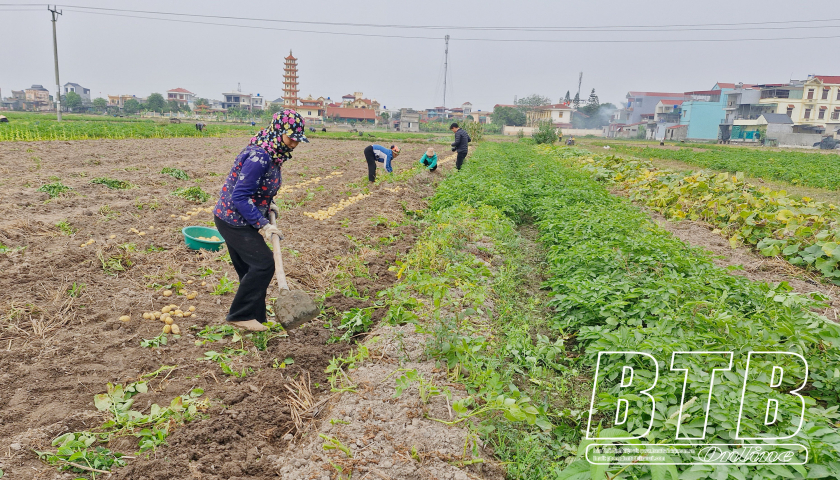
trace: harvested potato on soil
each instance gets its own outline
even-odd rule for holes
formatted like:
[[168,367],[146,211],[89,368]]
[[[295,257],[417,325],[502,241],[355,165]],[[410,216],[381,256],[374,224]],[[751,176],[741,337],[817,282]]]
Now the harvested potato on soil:
[[171,327],[171,333],[175,335],[180,335],[180,329],[178,325],[176,324],[172,324]]
[[163,327],[163,333],[167,334],[171,333],[171,326],[172,325],[168,324]]
[[143,319],[149,320],[154,318],[153,314],[151,314],[148,312],[144,312],[143,315]]
[[124,315],[118,318],[122,322],[127,322],[131,320],[131,317],[127,315]]
[[164,322],[166,325],[170,325],[174,323],[174,320],[170,317],[166,317],[166,320],[165,318]]
[[161,312],[164,313],[168,313],[172,310],[171,306],[166,306],[162,308]]
[[166,290],[163,292],[163,296],[165,297],[169,297],[174,293],[170,290]]
[[191,312],[194,312],[196,309],[196,307],[194,306],[190,306],[188,310]]

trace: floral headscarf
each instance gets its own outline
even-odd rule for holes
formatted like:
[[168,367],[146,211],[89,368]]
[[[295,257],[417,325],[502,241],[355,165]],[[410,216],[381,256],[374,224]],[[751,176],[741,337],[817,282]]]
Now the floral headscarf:
[[275,113],[269,126],[263,129],[251,139],[250,144],[262,147],[272,158],[276,163],[281,164],[285,161],[291,158],[292,149],[282,142],[282,134],[288,135],[291,139],[308,143],[309,142],[304,133],[305,122],[301,115],[294,110],[288,108],[282,112]]

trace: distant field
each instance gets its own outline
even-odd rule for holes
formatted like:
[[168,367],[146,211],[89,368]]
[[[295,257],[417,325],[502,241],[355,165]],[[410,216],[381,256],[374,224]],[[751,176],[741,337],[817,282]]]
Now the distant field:
[[[89,115],[63,115],[63,122],[57,122],[53,114],[42,114],[22,112],[3,112],[9,119],[10,123],[0,123],[0,141],[40,141],[104,139],[208,137],[244,136],[252,134],[263,125],[259,122],[253,127],[248,124],[225,124],[209,122],[204,132],[196,131],[193,119],[182,119],[182,124],[170,124],[167,119],[154,119]],[[320,126],[318,131],[307,133],[310,138],[325,138],[343,140],[359,140],[363,138],[373,141],[404,141],[415,142],[432,141],[438,143],[452,136],[432,133],[407,133],[376,131],[363,132],[361,138],[357,132],[342,132],[336,131],[320,132]]]
[[12,112],[4,112],[11,122],[0,124],[0,141],[41,141],[64,140],[113,139],[140,138],[160,138],[245,135],[253,132],[254,128],[249,125],[234,125],[212,124],[203,132],[197,131],[191,121],[179,124],[169,124],[168,121],[136,118],[119,118],[103,116],[71,115],[63,116],[63,122],[57,122],[53,115]]
[[808,152],[798,151],[783,151],[760,148],[737,147],[695,144],[690,147],[677,149],[620,145],[610,142],[603,142],[610,144],[613,152],[644,158],[675,160],[706,168],[733,172],[738,171],[743,172],[750,176],[773,180],[781,180],[792,184],[840,191],[840,155],[832,152],[823,153],[819,151]]

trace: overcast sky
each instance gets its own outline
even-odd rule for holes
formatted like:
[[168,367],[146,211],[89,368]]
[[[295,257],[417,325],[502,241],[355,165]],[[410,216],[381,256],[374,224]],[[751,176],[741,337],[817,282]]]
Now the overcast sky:
[[[181,86],[203,97],[222,99],[222,93],[237,89],[274,99],[282,95],[283,59],[291,48],[299,61],[301,95],[339,97],[357,90],[391,108],[428,108],[443,103],[442,71],[445,33],[451,35],[448,107],[471,101],[476,109],[488,110],[498,103],[512,103],[515,95],[542,94],[558,102],[568,89],[576,93],[579,72],[583,71],[582,98],[594,87],[602,102],[621,103],[628,90],[669,91],[679,92],[712,88],[715,82],[772,83],[814,74],[840,75],[840,65],[836,60],[840,38],[798,40],[685,43],[674,40],[840,36],[840,21],[751,25],[752,30],[689,30],[680,26],[671,31],[623,32],[613,26],[668,25],[739,22],[784,22],[840,18],[836,0],[814,0],[804,9],[789,0],[740,1],[626,0],[549,1],[521,0],[442,1],[366,0],[273,1],[169,0],[79,0],[75,6],[99,7],[299,21],[365,23],[380,25],[452,25],[443,30],[315,25],[175,17],[185,20],[336,32],[432,37],[437,39],[382,38],[294,32],[184,23],[83,13],[66,6],[57,24],[61,83],[74,82],[91,89],[93,97],[120,94],[143,96]],[[0,89],[4,98],[13,90],[40,83],[53,92],[54,82],[51,24],[47,10],[20,11],[0,6]],[[523,32],[468,30],[456,27],[507,27],[606,26],[604,32]],[[612,40],[618,43],[510,43],[463,40],[467,38],[579,40]],[[630,43],[634,40],[654,40],[658,43]]]

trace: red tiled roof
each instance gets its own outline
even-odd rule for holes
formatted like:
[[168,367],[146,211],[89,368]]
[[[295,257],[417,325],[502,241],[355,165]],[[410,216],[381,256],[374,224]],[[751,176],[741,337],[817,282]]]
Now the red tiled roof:
[[675,125],[673,126],[667,127],[667,129],[674,129],[683,127],[687,127],[687,125]]
[[342,96],[342,98],[354,98],[355,100],[355,95],[351,94],[347,94],[347,95]]
[[815,78],[818,78],[822,83],[827,84],[840,84],[840,76],[828,76],[816,75]]
[[167,93],[173,92],[174,93],[186,93],[193,94],[193,92],[191,92],[183,88],[179,88],[181,87],[173,89],[167,91]]
[[376,116],[374,109],[367,109],[345,108],[328,106],[326,114],[327,117],[334,117],[346,119],[371,120],[375,120]]
[[639,96],[649,96],[670,97],[682,97],[684,93],[679,93],[657,92],[644,92],[631,91],[627,94],[634,97]]
[[665,99],[667,100],[661,100],[660,102],[664,105],[681,105],[683,102],[683,100],[669,100]]

